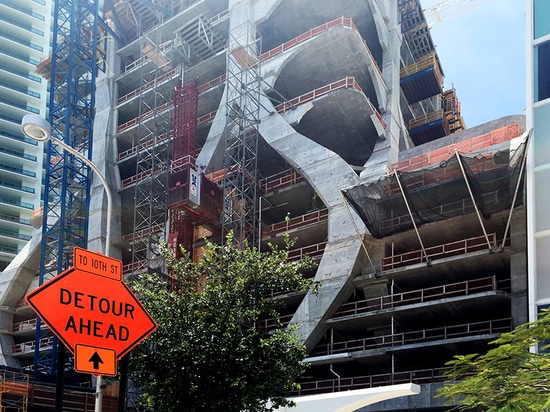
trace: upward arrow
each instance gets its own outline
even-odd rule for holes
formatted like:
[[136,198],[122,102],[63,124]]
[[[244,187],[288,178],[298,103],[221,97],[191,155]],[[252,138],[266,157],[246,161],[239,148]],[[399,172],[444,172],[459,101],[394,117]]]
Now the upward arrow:
[[102,358],[100,356],[97,352],[97,351],[90,357],[89,362],[93,362],[93,368],[95,369],[99,369],[99,364],[102,364],[103,362]]

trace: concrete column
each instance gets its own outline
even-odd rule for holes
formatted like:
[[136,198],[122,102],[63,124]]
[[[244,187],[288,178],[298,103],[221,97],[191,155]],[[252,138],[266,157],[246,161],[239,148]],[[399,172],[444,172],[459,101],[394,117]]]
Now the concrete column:
[[[117,155],[115,133],[116,135],[117,113],[115,107],[118,96],[116,84],[114,77],[110,72],[99,74],[96,84],[95,106],[96,110],[93,129],[92,161],[99,169],[109,184],[113,199],[112,209],[114,214],[111,218],[111,244],[121,238],[121,204],[117,189],[116,167],[115,163]],[[88,238],[88,249],[104,254],[105,248],[106,225],[107,219],[106,213],[107,201],[104,186],[98,178],[91,171],[91,181]],[[119,57],[115,54],[116,44],[111,43],[112,47],[107,50],[108,67],[120,67]],[[110,246],[111,257],[121,259],[121,252]]]
[[381,107],[383,119],[386,124],[385,139],[380,139],[376,144],[372,155],[364,166],[365,168],[361,173],[361,179],[366,181],[378,178],[389,170],[389,166],[398,160],[398,153],[403,140],[403,121],[401,116],[400,103],[400,56],[402,39],[399,22],[397,20],[398,13],[397,6],[397,2],[391,2],[384,7],[388,14],[380,17],[388,25],[387,47],[383,53],[382,71],[387,89],[386,102],[381,102]]
[[513,252],[510,258],[511,297],[511,312],[513,327],[528,322],[527,280],[527,237],[526,214],[526,210],[522,208],[513,212],[510,229],[510,245]]
[[262,107],[273,110],[272,115],[264,111],[259,128],[265,141],[289,163],[303,175],[317,193],[329,210],[328,223],[328,242],[316,273],[315,280],[322,282],[317,294],[308,293],[295,313],[291,322],[300,325],[299,333],[303,336],[306,346],[312,347],[324,333],[323,321],[331,316],[334,311],[341,303],[345,302],[354,289],[353,277],[361,273],[362,240],[367,230],[364,224],[352,210],[347,207],[338,187],[348,187],[359,183],[359,179],[351,167],[335,153],[296,132],[274,109],[270,101],[265,96],[262,100]]

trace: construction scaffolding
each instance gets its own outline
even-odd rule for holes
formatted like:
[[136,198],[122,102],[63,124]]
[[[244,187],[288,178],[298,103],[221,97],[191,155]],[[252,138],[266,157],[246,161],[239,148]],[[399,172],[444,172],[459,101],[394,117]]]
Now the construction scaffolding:
[[[158,254],[158,244],[166,240],[167,200],[167,192],[168,188],[167,173],[170,163],[170,145],[173,121],[171,104],[162,105],[172,100],[172,89],[158,87],[155,81],[150,93],[139,93],[138,98],[138,121],[134,131],[138,148],[136,162],[136,180],[134,190],[134,218],[133,225],[134,229],[131,241],[132,263],[133,268],[147,267],[157,269],[162,268],[162,260]],[[164,40],[161,32],[157,31],[157,39],[152,39],[142,35],[140,47],[141,53],[139,71],[140,87],[162,76],[171,69],[169,61],[160,47]]]
[[415,61],[419,60],[426,55],[435,52],[435,47],[432,40],[427,22],[424,15],[420,0],[399,0],[398,5],[401,16],[401,31],[407,43]]
[[455,88],[454,87],[450,89],[443,92],[444,107],[444,111],[445,119],[448,125],[449,133],[455,133],[466,129],[466,125],[464,120],[461,114],[461,106],[457,96]]
[[0,370],[0,412],[26,412],[28,408],[30,387],[29,382],[29,374],[5,370]]
[[256,209],[257,193],[257,160],[259,133],[259,127],[261,67],[261,38],[252,22],[246,22],[231,30],[227,58],[226,91],[226,124],[224,132],[224,179],[223,183],[224,193],[222,220],[222,239],[232,230],[236,240],[242,247],[246,241],[250,246],[255,244],[257,222]]

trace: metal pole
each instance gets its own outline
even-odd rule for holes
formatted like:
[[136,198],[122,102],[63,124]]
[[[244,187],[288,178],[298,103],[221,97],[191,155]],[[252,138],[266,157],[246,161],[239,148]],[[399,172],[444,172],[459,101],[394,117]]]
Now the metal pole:
[[464,178],[465,183],[472,201],[474,208],[482,229],[485,238],[488,245],[489,251],[493,252],[493,246],[492,246],[487,233],[484,226],[477,204],[470,185],[458,150],[456,150],[455,153],[459,165]]
[[[100,180],[104,188],[107,199],[107,213],[105,241],[105,248],[104,252],[105,256],[109,256],[110,252],[110,235],[111,227],[112,205],[112,196],[110,188],[108,185],[106,180],[97,166],[88,158],[61,140],[51,137],[52,143],[59,145],[65,150],[75,156],[82,161],[93,170]],[[94,412],[102,412],[102,393],[101,389],[102,381],[102,376],[98,375],[96,381],[95,404]]]
[[259,198],[259,203],[258,230],[258,252],[262,251],[261,250],[262,234],[262,201],[263,197],[261,195]]
[[56,365],[56,380],[55,403],[55,412],[63,412],[63,400],[64,378],[65,356],[65,349],[63,344],[58,338],[57,343],[56,358],[57,356]]
[[421,238],[415,221],[414,216],[410,207],[406,196],[399,178],[399,174],[397,170],[394,173],[406,206],[412,223],[418,239],[421,247],[422,253],[424,254],[427,264],[431,267],[431,261],[427,254]]
[[508,219],[507,222],[502,241],[501,248],[504,248],[505,243],[508,231],[510,227],[513,210],[515,206],[516,201],[519,191],[523,174],[527,159],[527,153],[528,145],[530,140],[531,130],[526,137],[524,142],[526,146],[524,150],[524,158],[522,162],[513,198]]

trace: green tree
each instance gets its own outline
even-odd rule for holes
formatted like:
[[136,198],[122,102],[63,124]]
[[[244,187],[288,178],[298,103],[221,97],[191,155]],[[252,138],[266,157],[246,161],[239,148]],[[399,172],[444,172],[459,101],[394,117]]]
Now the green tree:
[[305,291],[313,285],[300,273],[313,267],[313,260],[309,258],[298,261],[288,261],[289,241],[284,249],[272,247],[270,252],[260,253],[254,248],[238,249],[230,234],[224,247],[207,242],[207,251],[200,263],[196,264],[185,256],[177,261],[167,247],[162,247],[170,275],[146,275],[131,285],[160,327],[156,332],[131,353],[129,364],[130,377],[144,392],[142,401],[154,410],[166,412],[177,411],[269,411],[291,403],[284,394],[297,387],[296,379],[304,372],[305,348],[294,327],[272,331],[265,330],[258,320],[269,318],[281,326],[279,314],[283,299],[270,298],[276,291]]
[[550,338],[550,312],[544,310],[536,321],[521,325],[509,333],[505,333],[491,343],[491,349],[484,354],[474,354],[457,356],[447,364],[453,367],[446,375],[447,382],[439,391],[438,396],[443,396],[451,403],[459,403],[458,409],[464,410],[476,408],[493,412],[543,411],[550,409],[550,354],[546,352]]

